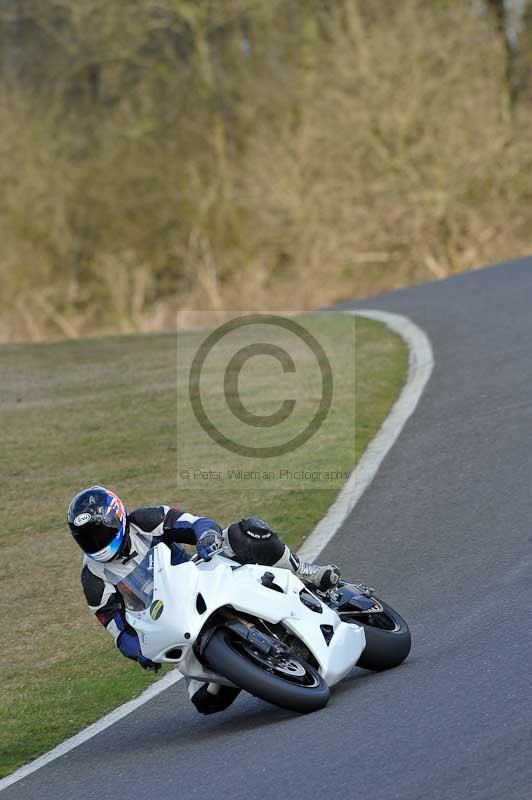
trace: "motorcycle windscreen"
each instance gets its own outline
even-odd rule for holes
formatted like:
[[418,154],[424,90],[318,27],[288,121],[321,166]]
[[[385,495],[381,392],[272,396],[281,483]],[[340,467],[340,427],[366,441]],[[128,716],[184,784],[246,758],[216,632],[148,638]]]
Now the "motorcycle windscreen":
[[154,560],[154,554],[153,549],[150,549],[144,558],[130,574],[125,577],[120,577],[113,575],[112,570],[105,568],[106,577],[114,584],[124,600],[125,608],[130,611],[138,612],[149,608],[153,600],[154,590],[153,570]]

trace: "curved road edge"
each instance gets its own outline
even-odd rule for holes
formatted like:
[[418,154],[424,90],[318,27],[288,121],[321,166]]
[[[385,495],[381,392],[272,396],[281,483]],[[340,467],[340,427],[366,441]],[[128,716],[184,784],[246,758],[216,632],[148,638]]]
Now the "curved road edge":
[[[383,323],[403,339],[409,350],[409,365],[406,382],[390,413],[369,445],[325,516],[320,520],[299,550],[299,555],[306,560],[314,560],[331,540],[371,483],[384,459],[395,443],[406,423],[414,411],[430,378],[434,364],[433,349],[427,334],[408,317],[378,310],[340,311]],[[137,697],[127,702],[46,753],[0,780],[0,791],[16,783],[92,738],[131,713],[182,679],[178,670],[172,670]]]
[[383,323],[402,338],[409,349],[409,367],[406,381],[400,395],[378,432],[368,446],[357,465],[342,488],[336,500],[305,541],[300,549],[299,553],[303,559],[313,561],[333,538],[341,525],[351,512],[373,480],[386,456],[395,443],[406,423],[414,411],[430,378],[434,365],[434,358],[432,346],[427,334],[408,317],[388,312],[373,310],[357,310],[346,312]]

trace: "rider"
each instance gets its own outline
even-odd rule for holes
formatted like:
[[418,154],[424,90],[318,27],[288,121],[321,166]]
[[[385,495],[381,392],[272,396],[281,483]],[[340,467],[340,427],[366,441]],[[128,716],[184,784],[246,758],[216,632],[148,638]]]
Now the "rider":
[[[322,590],[333,588],[341,576],[335,565],[319,566],[303,561],[284,544],[265,522],[253,517],[243,519],[224,530],[213,520],[204,516],[196,516],[166,505],[137,509],[128,514],[121,499],[114,492],[97,485],[83,490],[74,496],[68,508],[67,519],[70,532],[85,554],[81,576],[82,586],[90,609],[113,637],[120,652],[126,657],[137,661],[145,669],[156,671],[161,667],[143,655],[137,633],[126,621],[124,603],[116,584],[134,570],[152,546],[161,542],[171,545],[174,551],[173,563],[185,562],[190,558],[181,544],[195,545],[199,556],[206,559],[223,547],[225,552],[240,563],[255,563],[289,569],[306,582]],[[199,712],[207,714],[223,710],[233,702],[240,690],[191,680],[188,685],[190,698]],[[112,573],[104,566],[113,561]]]

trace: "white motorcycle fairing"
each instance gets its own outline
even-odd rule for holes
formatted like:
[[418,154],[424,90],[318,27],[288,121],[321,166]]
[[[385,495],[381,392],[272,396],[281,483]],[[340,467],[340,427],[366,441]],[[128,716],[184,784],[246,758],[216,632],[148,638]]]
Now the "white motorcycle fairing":
[[[280,623],[305,644],[317,661],[321,675],[330,687],[341,680],[356,664],[366,645],[365,634],[362,626],[342,622],[338,614],[313,595],[322,612],[314,611],[302,602],[299,594],[306,588],[302,581],[288,570],[260,565],[241,565],[222,555],[216,555],[209,561],[189,562],[171,565],[171,550],[164,543],[155,547],[144,562],[150,589],[145,609],[131,611],[125,596],[127,621],[137,631],[143,654],[155,662],[175,664],[186,677],[232,686],[226,678],[208,671],[196,658],[193,646],[206,622],[215,611],[225,606],[273,624]],[[283,591],[272,589],[260,582],[266,571],[274,575],[274,584]]]

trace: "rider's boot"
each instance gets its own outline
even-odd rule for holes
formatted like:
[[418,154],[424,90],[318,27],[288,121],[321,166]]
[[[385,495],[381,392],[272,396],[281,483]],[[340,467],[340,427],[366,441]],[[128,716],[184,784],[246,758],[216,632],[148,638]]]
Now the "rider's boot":
[[208,715],[222,711],[229,707],[237,697],[241,690],[238,688],[223,686],[213,683],[208,683],[192,679],[187,679],[187,685],[189,697],[198,712],[205,715]]
[[331,565],[319,566],[299,559],[299,566],[294,572],[302,581],[315,587],[323,591],[327,591],[333,589],[338,583],[341,577],[339,569],[336,565]]
[[286,546],[284,555],[274,566],[289,567],[293,573],[297,575],[303,582],[322,591],[328,591],[334,588],[338,583],[341,576],[339,568],[335,565],[328,565],[322,566],[310,563],[301,559]]

